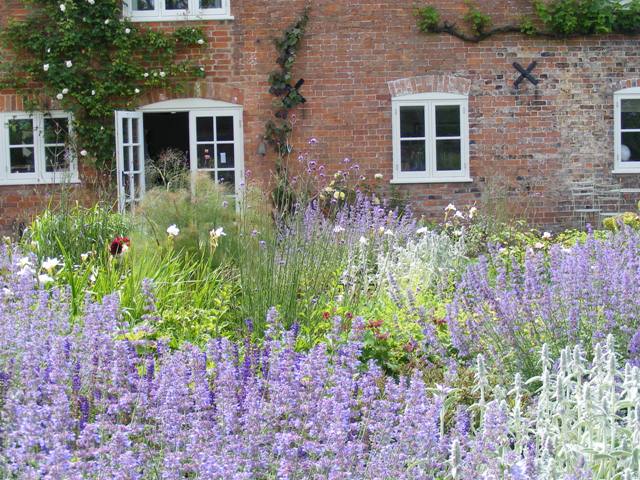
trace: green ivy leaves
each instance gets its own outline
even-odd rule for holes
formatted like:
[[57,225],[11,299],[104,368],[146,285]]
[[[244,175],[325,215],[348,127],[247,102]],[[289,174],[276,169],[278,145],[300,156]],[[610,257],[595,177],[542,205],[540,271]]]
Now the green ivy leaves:
[[30,109],[45,110],[51,108],[51,99],[56,99],[62,108],[74,114],[75,143],[79,149],[87,150],[98,168],[106,169],[112,166],[114,146],[113,111],[134,107],[140,95],[157,88],[180,90],[180,81],[204,76],[203,69],[189,61],[178,61],[182,50],[205,46],[206,40],[201,29],[190,26],[176,29],[171,34],[146,28],[122,18],[122,0],[22,0],[30,12],[26,17],[11,21],[0,34],[0,45],[10,53],[0,67],[0,88],[15,89],[24,96]]

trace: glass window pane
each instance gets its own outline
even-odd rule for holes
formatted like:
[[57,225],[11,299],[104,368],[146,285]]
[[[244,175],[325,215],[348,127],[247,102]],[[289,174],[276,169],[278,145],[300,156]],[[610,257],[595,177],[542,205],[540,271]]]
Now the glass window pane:
[[46,172],[52,172],[67,171],[69,168],[69,159],[66,147],[57,146],[52,147],[45,147],[46,167]]
[[400,107],[401,133],[401,138],[420,138],[425,137],[425,123],[424,106],[407,106],[405,107]]
[[138,140],[139,134],[139,124],[138,126],[139,119],[136,118],[132,118],[131,129],[131,131],[132,143],[135,144],[139,143],[139,138]]
[[232,193],[235,191],[235,171],[218,171],[218,183],[224,185],[230,189]]
[[436,115],[436,137],[451,137],[460,136],[460,106],[456,105],[442,105],[435,107]]
[[133,169],[136,171],[140,171],[141,169],[140,154],[140,146],[135,146],[131,147],[133,148],[132,153],[132,163]]
[[128,118],[122,118],[122,131],[123,143],[128,143],[129,139]]
[[8,121],[9,139],[11,145],[29,145],[33,144],[33,123],[32,119],[15,119]]
[[44,118],[44,138],[45,144],[62,144],[66,143],[68,135],[68,119],[64,118]]
[[621,157],[622,162],[636,162],[640,161],[640,132],[623,132],[622,134]]
[[166,10],[186,10],[188,7],[188,0],[165,0],[165,6]]
[[10,173],[31,173],[35,172],[35,164],[34,149],[31,147],[23,147],[19,148],[10,148]]
[[199,4],[201,9],[217,8],[221,8],[222,6],[222,0],[200,0]]
[[197,117],[196,121],[197,139],[199,141],[214,141],[213,124],[213,117]]
[[197,164],[199,168],[214,168],[215,144],[206,144],[204,145],[198,145],[197,157],[198,161]]
[[621,121],[622,129],[640,129],[640,99],[628,99],[621,101],[621,111],[622,109]]
[[426,155],[425,142],[420,140],[418,141],[401,141],[401,169],[403,172],[426,171]]
[[461,140],[440,140],[436,142],[436,167],[438,171],[457,171],[461,170]]
[[133,11],[151,11],[155,9],[155,0],[131,0],[131,7]]
[[216,121],[217,139],[219,141],[231,141],[234,139],[233,124],[233,117],[217,117]]
[[124,146],[123,149],[123,170],[127,172],[131,171],[131,167],[130,156],[131,147],[129,146]]
[[218,168],[230,168],[234,167],[234,144],[218,144],[217,148],[218,154]]

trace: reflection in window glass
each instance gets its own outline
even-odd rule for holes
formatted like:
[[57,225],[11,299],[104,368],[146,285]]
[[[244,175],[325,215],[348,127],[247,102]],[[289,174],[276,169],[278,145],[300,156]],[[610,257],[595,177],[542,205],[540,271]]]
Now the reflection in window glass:
[[426,155],[425,142],[421,140],[416,141],[401,141],[401,170],[407,172],[426,171]]
[[407,106],[400,108],[401,138],[423,138],[425,135],[425,120],[424,107],[420,106]]
[[131,7],[133,11],[153,11],[155,8],[155,0],[131,0]]
[[186,10],[188,7],[188,0],[165,0],[165,9],[168,10]]

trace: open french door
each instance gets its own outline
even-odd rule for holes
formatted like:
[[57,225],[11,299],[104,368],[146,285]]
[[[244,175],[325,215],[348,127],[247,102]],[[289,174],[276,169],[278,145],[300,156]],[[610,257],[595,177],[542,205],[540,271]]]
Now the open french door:
[[145,193],[145,158],[143,116],[143,112],[125,111],[115,111],[116,149],[117,178],[118,186],[118,201],[119,211],[123,212],[134,207],[143,197]]

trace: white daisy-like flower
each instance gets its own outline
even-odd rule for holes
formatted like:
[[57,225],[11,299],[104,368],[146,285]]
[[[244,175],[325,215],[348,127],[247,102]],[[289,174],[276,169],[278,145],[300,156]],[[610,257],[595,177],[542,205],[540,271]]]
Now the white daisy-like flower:
[[66,62],[65,60],[65,65],[67,68],[71,68],[73,65],[72,61],[71,60],[67,60]]
[[41,286],[43,286],[49,283],[51,283],[55,280],[52,277],[46,274],[42,274],[38,275],[38,281]]
[[43,67],[43,69],[45,72],[49,70],[50,66],[49,64],[44,64]]
[[174,224],[173,224],[169,226],[166,231],[169,236],[170,237],[174,237],[179,235],[180,231],[180,229]]
[[48,272],[50,273],[57,267],[61,264],[61,263],[58,258],[47,258],[42,264],[42,268]]

